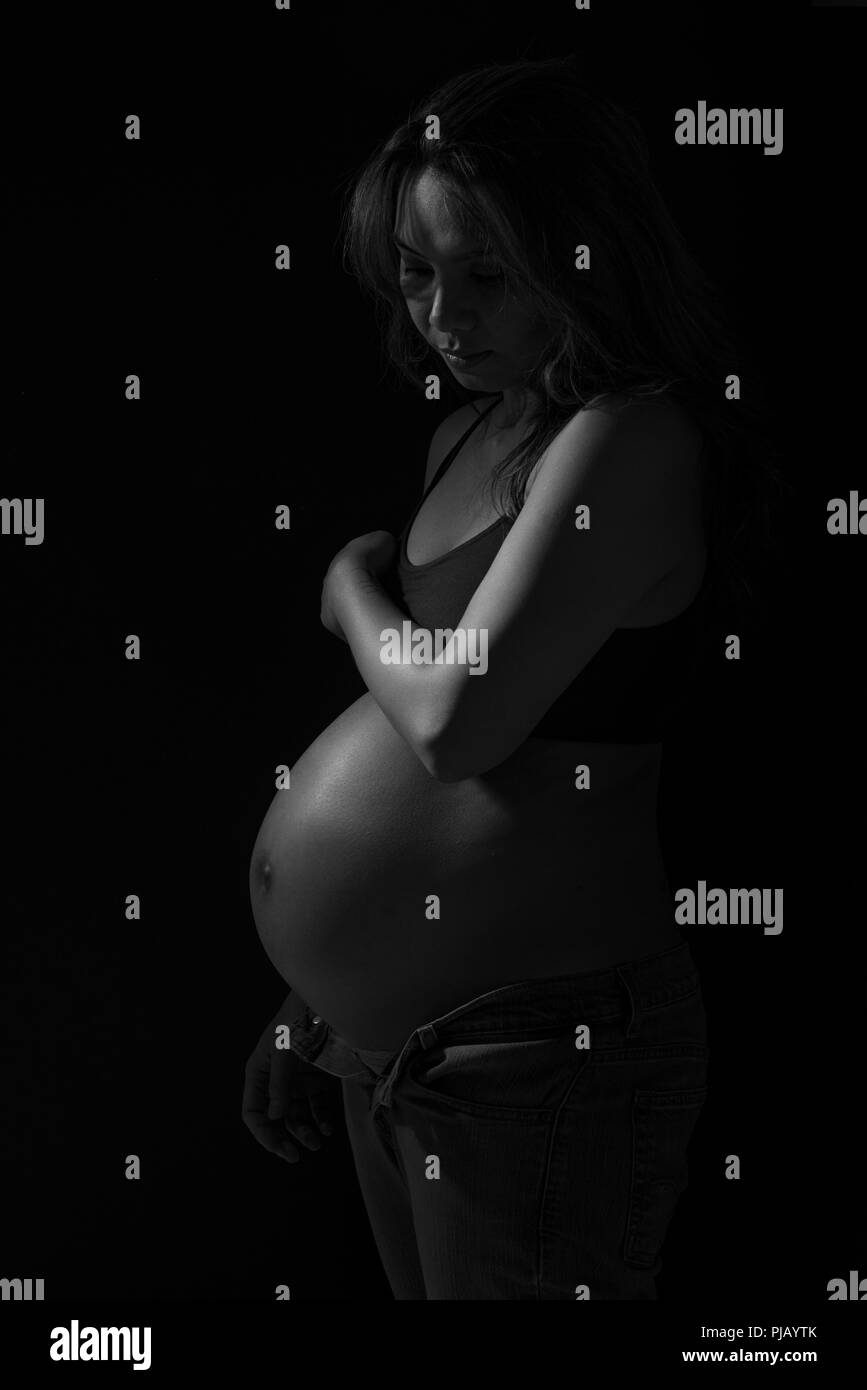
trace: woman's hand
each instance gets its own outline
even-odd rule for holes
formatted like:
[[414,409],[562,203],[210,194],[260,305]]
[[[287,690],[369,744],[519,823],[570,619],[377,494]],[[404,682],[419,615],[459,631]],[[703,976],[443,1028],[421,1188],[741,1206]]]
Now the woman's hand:
[[274,1044],[276,1023],[285,1021],[278,1014],[265,1029],[246,1065],[242,1107],[243,1122],[262,1146],[271,1153],[293,1164],[300,1160],[302,1147],[313,1152],[321,1148],[320,1134],[331,1135],[334,1130],[336,1108],[340,1094],[338,1080],[305,1061],[293,1050],[277,1050]]
[[396,556],[397,550],[397,541],[392,533],[382,530],[377,530],[362,535],[349,542],[337,552],[329,567],[329,571],[339,566],[349,569],[361,569],[374,576],[379,576],[389,569]]
[[346,638],[335,611],[335,602],[339,586],[351,580],[353,574],[369,575],[375,578],[385,573],[392,565],[397,553],[397,541],[393,534],[383,530],[377,530],[355,538],[337,552],[330,564],[323,583],[320,616],[323,627],[345,642]]

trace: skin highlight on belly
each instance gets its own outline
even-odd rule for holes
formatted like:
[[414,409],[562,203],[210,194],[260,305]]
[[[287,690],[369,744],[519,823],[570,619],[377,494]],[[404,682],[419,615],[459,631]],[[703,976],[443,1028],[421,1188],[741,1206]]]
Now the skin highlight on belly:
[[[660,950],[680,940],[659,851],[655,817],[660,752],[657,745],[597,745],[530,739],[507,761],[481,777],[441,784],[431,777],[368,693],[352,705],[315,740],[291,769],[290,788],[277,792],[259,831],[250,865],[251,904],[261,942],[282,979],[356,1047],[400,1047],[413,1028],[485,992],[519,980],[595,969]],[[574,768],[582,761],[591,766],[591,790],[576,791]]]

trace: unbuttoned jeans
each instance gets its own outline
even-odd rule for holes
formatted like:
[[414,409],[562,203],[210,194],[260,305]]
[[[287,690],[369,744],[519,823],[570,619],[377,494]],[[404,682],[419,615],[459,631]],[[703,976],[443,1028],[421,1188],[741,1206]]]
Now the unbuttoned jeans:
[[518,982],[486,993],[414,1030],[398,1053],[352,1049],[302,1001],[290,1028],[291,1045],[304,1059],[342,1079],[345,1115],[360,1185],[378,1250],[396,1300],[501,1300],[655,1299],[661,1249],[678,1198],[687,1184],[687,1148],[707,1093],[709,1047],[698,973],[685,942],[666,951],[599,971]]

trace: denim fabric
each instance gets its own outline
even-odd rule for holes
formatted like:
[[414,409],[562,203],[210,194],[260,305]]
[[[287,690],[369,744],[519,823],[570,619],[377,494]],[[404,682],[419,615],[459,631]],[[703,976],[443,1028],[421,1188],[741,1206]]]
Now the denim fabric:
[[494,1300],[655,1299],[660,1250],[678,1198],[687,1184],[687,1146],[706,1096],[709,1052],[699,977],[686,943],[657,954],[598,971],[519,982],[491,991],[414,1030],[398,1053],[353,1049],[305,1005],[291,1028],[292,1047],[313,1064],[342,1078],[346,1121],[364,1201],[382,1261],[396,1300]]

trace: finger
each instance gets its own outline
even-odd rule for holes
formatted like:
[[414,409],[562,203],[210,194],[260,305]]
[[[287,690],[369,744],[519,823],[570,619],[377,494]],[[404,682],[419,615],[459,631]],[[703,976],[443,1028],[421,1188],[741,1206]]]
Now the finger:
[[309,1108],[292,1105],[283,1120],[286,1131],[307,1148],[312,1151],[318,1151],[321,1147],[321,1139],[310,1123]]
[[244,1111],[243,1116],[245,1123],[259,1143],[270,1153],[294,1163],[300,1161],[300,1154],[297,1148],[288,1137],[282,1120],[268,1120],[257,1111]]
[[327,1136],[333,1134],[335,1118],[331,1095],[327,1092],[320,1092],[310,1096],[310,1107],[312,1116],[320,1131]]
[[266,1113],[269,1120],[281,1120],[287,1112],[287,1108],[290,1102],[288,1096],[272,1089],[267,1102]]
[[268,1097],[266,1109],[269,1118],[276,1120],[282,1119],[287,1112],[288,1107],[295,1097],[298,1087],[297,1058],[286,1053],[275,1053],[271,1063],[268,1079]]
[[270,1153],[292,1163],[300,1162],[300,1154],[297,1148],[288,1138],[280,1120],[269,1120],[266,1113],[268,1106],[269,1073],[259,1065],[246,1069],[242,1105],[242,1120],[257,1141]]
[[269,1098],[268,1093],[268,1071],[259,1067],[246,1070],[242,1102],[242,1120],[258,1140],[269,1147],[266,1138],[273,1131],[268,1119]]

